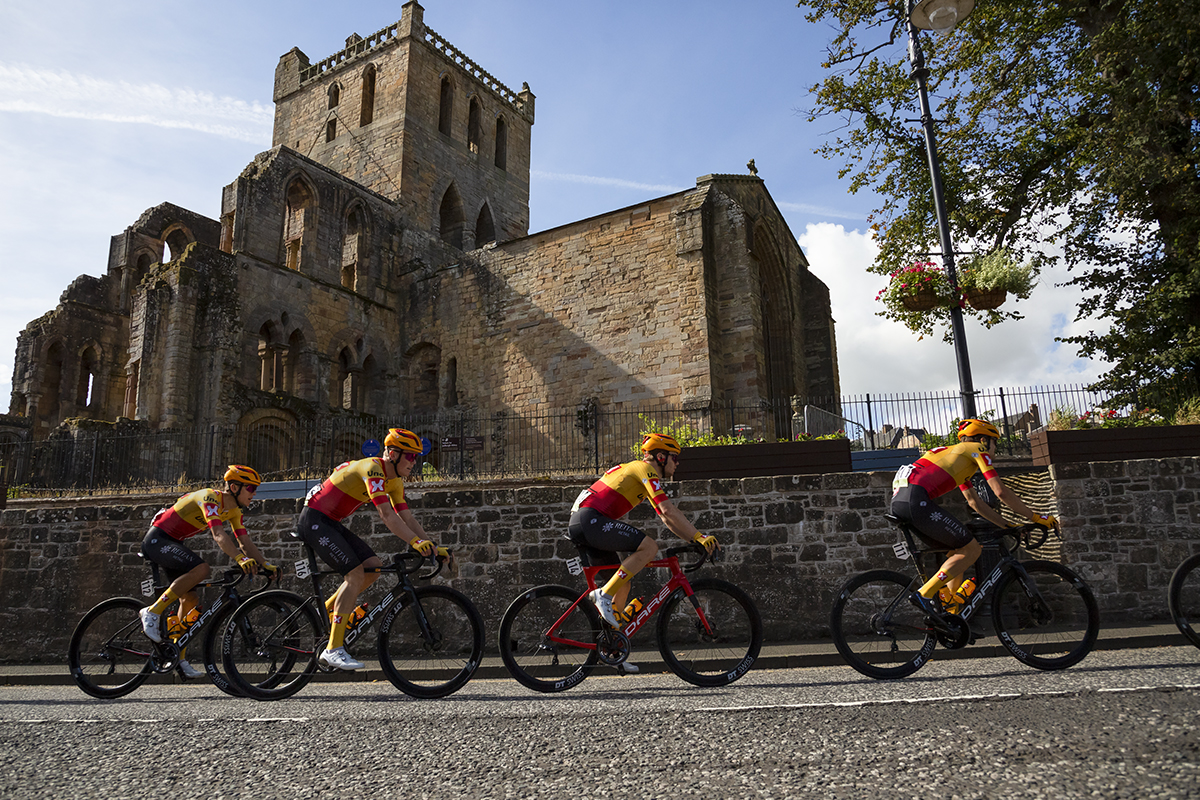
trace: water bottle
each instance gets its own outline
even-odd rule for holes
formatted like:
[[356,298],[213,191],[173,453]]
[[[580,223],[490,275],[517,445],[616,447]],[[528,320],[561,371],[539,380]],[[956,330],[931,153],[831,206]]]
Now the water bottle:
[[958,593],[961,597],[964,600],[970,597],[973,593],[975,591],[976,585],[973,579],[967,578],[969,579],[964,580],[959,589]]
[[623,611],[627,619],[631,620],[642,610],[644,606],[640,598],[632,598]]

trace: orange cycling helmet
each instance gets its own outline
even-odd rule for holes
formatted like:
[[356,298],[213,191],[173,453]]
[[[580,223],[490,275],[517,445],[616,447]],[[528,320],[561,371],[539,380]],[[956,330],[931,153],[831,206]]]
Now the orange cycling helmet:
[[677,454],[681,452],[680,446],[674,437],[666,434],[656,433],[652,433],[645,436],[641,444],[641,448],[642,452],[647,453],[657,450],[664,450],[670,453]]
[[976,419],[964,419],[959,423],[958,432],[958,438],[961,440],[967,437],[981,435],[998,439],[1000,438],[1000,433],[995,425],[984,420]]
[[390,428],[384,442],[384,447],[394,447],[406,452],[421,454],[425,451],[420,437],[411,431],[399,428]]
[[223,479],[228,482],[235,482],[243,484],[257,486],[262,483],[262,479],[259,473],[249,466],[239,465],[229,465]]

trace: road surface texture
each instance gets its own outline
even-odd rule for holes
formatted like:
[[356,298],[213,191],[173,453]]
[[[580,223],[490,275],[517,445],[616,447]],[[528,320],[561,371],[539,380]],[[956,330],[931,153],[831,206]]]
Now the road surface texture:
[[413,701],[385,682],[313,683],[292,699],[265,704],[227,697],[208,684],[146,685],[120,701],[94,701],[72,686],[0,686],[0,797],[5,798],[500,798],[854,798],[1200,798],[1200,650],[1186,646],[1094,652],[1078,666],[1061,672],[1038,672],[1008,658],[933,661],[915,675],[897,682],[875,682],[845,667],[759,670],[723,689],[697,689],[668,674],[621,677],[606,670],[562,695],[539,695],[508,679],[475,680],[449,699]]

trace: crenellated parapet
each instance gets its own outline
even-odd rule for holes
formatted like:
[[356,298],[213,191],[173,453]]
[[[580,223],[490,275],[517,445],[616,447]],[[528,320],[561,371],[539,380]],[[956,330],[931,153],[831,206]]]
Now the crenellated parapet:
[[533,107],[533,96],[529,90],[528,85],[524,85],[522,91],[518,94],[498,80],[479,65],[430,28],[424,27],[424,41],[432,46],[441,57],[450,63],[464,70],[474,78],[489,89],[531,124],[534,120]]

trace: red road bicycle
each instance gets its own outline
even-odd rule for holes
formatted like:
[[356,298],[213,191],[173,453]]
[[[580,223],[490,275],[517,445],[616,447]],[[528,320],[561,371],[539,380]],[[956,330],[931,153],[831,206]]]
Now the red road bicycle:
[[[690,582],[684,573],[696,570],[710,558],[703,546],[689,545],[666,550],[665,557],[651,562],[648,567],[670,570],[670,578],[631,620],[616,630],[604,622],[586,594],[596,587],[596,574],[614,566],[583,566],[581,557],[567,561],[571,574],[585,574],[588,589],[583,593],[560,585],[544,585],[527,590],[513,601],[501,619],[498,644],[502,659],[512,676],[526,687],[541,692],[564,691],[582,682],[599,663],[617,667],[630,655],[630,639],[658,612],[656,640],[666,666],[682,679],[697,686],[710,687],[728,685],[749,671],[757,658],[762,644],[762,623],[754,602],[746,592],[723,580],[703,578]],[[695,553],[700,559],[685,568],[679,564],[680,553]]]

